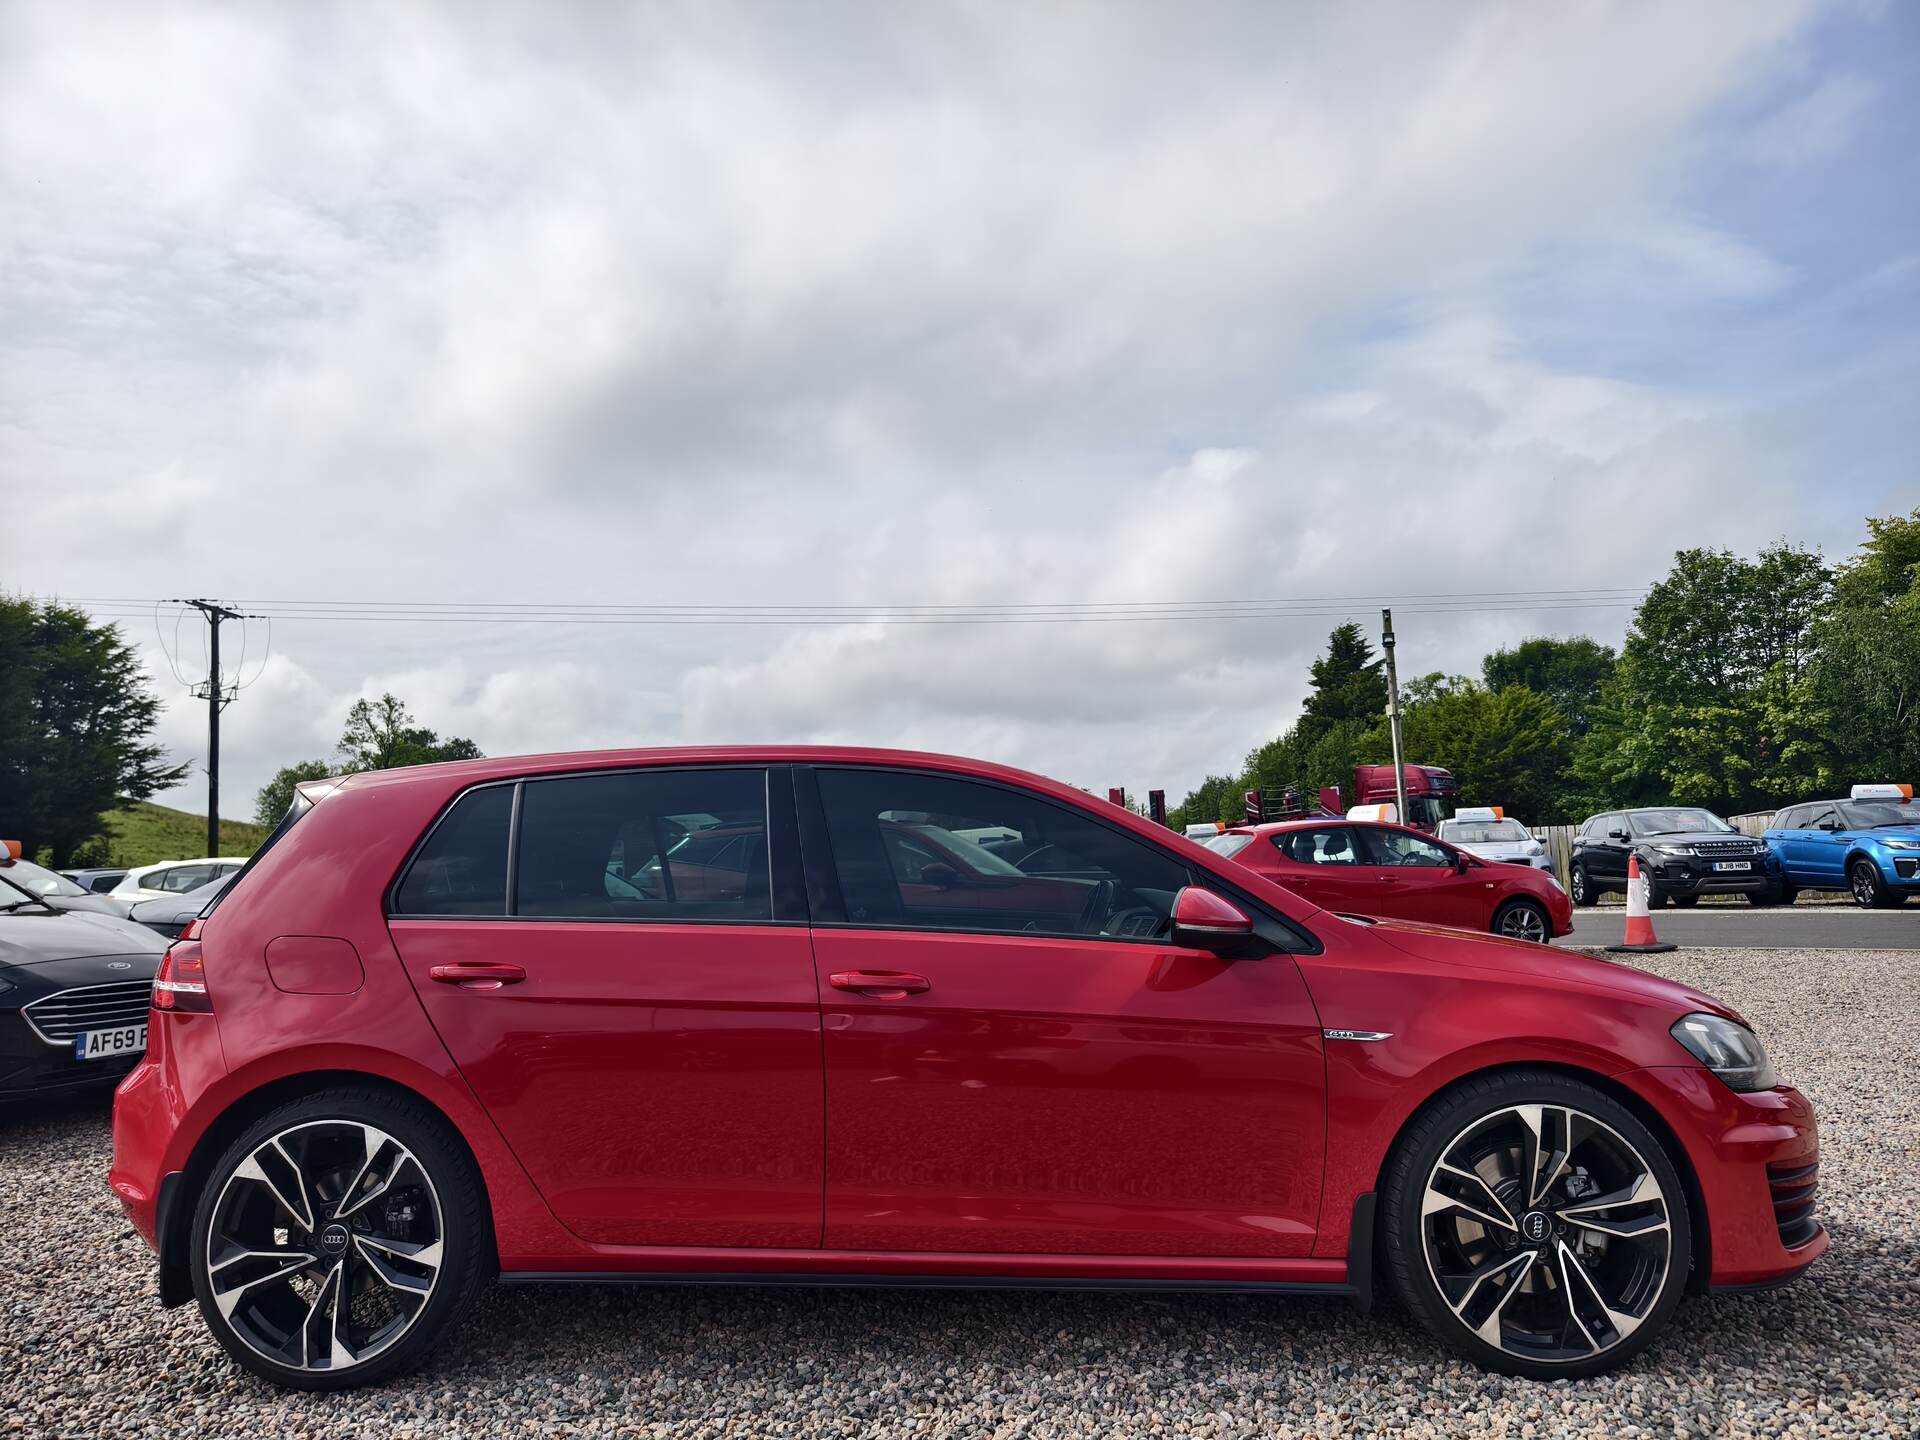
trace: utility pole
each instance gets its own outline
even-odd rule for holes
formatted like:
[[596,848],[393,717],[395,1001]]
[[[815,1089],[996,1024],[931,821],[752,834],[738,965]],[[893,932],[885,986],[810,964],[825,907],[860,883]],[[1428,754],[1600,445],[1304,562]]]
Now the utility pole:
[[1395,660],[1395,638],[1390,608],[1383,610],[1383,630],[1382,641],[1388,690],[1388,712],[1394,768],[1397,818],[1402,825],[1408,823],[1401,712]]
[[203,598],[175,601],[198,610],[209,623],[209,676],[204,684],[193,687],[192,694],[207,699],[209,742],[207,770],[209,784],[207,806],[207,856],[219,855],[219,755],[220,713],[236,692],[225,686],[222,673],[220,650],[220,626],[224,621],[249,618],[239,612]]

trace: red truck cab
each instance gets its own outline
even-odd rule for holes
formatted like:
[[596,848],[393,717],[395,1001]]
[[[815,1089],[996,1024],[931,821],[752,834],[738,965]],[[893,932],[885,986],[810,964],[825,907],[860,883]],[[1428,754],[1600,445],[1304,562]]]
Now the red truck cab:
[[[1449,814],[1458,794],[1458,781],[1448,769],[1435,766],[1404,764],[1406,813],[1399,818],[1402,823],[1431,834]],[[1397,802],[1394,766],[1390,764],[1359,765],[1354,769],[1355,806]]]

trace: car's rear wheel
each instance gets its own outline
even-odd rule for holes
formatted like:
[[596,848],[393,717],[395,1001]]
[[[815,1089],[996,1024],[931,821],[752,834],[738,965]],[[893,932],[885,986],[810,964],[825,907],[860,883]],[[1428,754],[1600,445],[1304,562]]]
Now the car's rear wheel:
[[326,1091],[278,1108],[251,1125],[217,1161],[200,1195],[193,1222],[191,1275],[202,1315],[220,1343],[244,1368],[287,1387],[325,1391],[375,1383],[415,1366],[457,1321],[480,1287],[491,1252],[481,1180],[466,1149],[435,1114],[416,1101],[372,1089]]
[[1550,921],[1544,908],[1532,901],[1516,900],[1507,902],[1496,911],[1490,927],[1492,933],[1544,944],[1551,938]]
[[1596,903],[1598,896],[1585,866],[1575,862],[1569,869],[1569,896],[1575,905],[1584,907]]
[[1679,1303],[1690,1261],[1690,1221],[1678,1174],[1659,1142],[1631,1112],[1592,1086],[1552,1071],[1515,1071],[1463,1082],[1419,1115],[1394,1150],[1383,1189],[1382,1239],[1386,1272],[1407,1308],[1451,1348],[1486,1368],[1544,1380],[1591,1375],[1620,1364],[1650,1343]]

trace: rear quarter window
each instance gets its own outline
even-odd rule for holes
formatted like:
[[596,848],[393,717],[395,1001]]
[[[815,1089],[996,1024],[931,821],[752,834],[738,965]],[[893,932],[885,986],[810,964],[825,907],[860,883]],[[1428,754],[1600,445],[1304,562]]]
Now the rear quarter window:
[[430,916],[497,916],[506,914],[509,837],[514,793],[512,785],[494,785],[466,792],[443,816],[415,856],[394,895],[393,912],[399,915]]

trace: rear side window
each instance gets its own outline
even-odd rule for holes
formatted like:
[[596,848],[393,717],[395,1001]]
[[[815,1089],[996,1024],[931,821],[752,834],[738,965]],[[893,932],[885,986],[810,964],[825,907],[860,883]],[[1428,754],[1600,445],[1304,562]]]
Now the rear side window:
[[514,914],[525,917],[609,920],[767,921],[772,914],[767,822],[767,775],[764,769],[714,769],[611,773],[525,782],[520,815]]
[[1186,866],[1161,851],[1066,808],[1017,790],[909,771],[817,771],[835,865],[849,922],[902,928],[1152,939],[1165,936],[1174,895],[1189,881]]
[[395,895],[395,913],[405,915],[466,916],[505,915],[509,834],[514,792],[511,785],[496,785],[469,791],[446,813],[419,851]]

